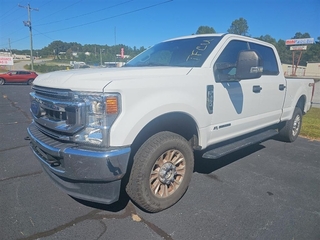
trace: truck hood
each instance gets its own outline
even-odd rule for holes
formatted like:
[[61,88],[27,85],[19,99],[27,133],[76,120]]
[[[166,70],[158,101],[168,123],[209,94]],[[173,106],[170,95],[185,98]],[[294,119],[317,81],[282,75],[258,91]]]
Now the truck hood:
[[62,71],[50,72],[52,73],[41,74],[34,80],[33,84],[39,86],[52,88],[69,89],[75,91],[95,91],[102,92],[104,87],[110,83],[109,82],[126,80],[127,81],[138,81],[147,79],[151,80],[153,79],[166,78],[168,75],[169,77],[186,75],[190,72],[191,68],[179,67],[123,67],[121,68],[102,68],[80,69]]

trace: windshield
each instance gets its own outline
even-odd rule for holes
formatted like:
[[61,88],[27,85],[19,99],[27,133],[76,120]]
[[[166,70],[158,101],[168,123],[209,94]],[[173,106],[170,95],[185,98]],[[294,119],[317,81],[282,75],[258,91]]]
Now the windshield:
[[172,40],[160,43],[150,48],[137,56],[127,63],[124,67],[132,67],[155,66],[168,66],[191,67],[201,67],[204,62],[209,55],[220,40],[222,38],[218,36],[203,36],[193,38]]

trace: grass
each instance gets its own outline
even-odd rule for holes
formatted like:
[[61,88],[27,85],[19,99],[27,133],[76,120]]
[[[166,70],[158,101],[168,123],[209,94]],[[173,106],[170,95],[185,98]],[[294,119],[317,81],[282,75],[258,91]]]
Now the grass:
[[[66,70],[68,68],[65,66],[59,66],[55,64],[49,63],[50,64],[45,63],[47,64],[34,64],[34,71],[41,73],[46,73],[56,71],[62,70]],[[31,69],[31,65],[25,65],[24,68],[29,70]]]
[[320,140],[320,108],[314,108],[314,107],[309,110],[306,115],[303,116],[302,126],[301,130],[300,135],[301,136],[311,139],[318,140]]

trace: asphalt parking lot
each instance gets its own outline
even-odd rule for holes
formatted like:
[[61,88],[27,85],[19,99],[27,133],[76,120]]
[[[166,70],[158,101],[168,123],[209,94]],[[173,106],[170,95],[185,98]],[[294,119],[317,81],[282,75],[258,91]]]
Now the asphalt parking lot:
[[320,240],[320,142],[301,138],[290,144],[277,141],[272,139],[216,160],[206,160],[196,155],[195,171],[188,191],[176,205],[160,213],[152,214],[144,212],[137,208],[125,197],[119,203],[108,206],[79,201],[70,197],[55,187],[43,170],[29,148],[26,129],[31,120],[29,112],[29,98],[30,86],[22,85],[5,85],[0,87],[0,226],[0,239],[134,239],[173,239],[177,240],[210,239],[297,239]]

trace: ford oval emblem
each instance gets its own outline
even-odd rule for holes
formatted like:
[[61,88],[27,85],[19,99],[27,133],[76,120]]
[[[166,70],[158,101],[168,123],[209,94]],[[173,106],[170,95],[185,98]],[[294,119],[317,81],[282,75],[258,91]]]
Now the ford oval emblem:
[[31,103],[31,110],[33,114],[37,117],[40,117],[41,116],[41,112],[40,105],[37,101],[33,100]]

